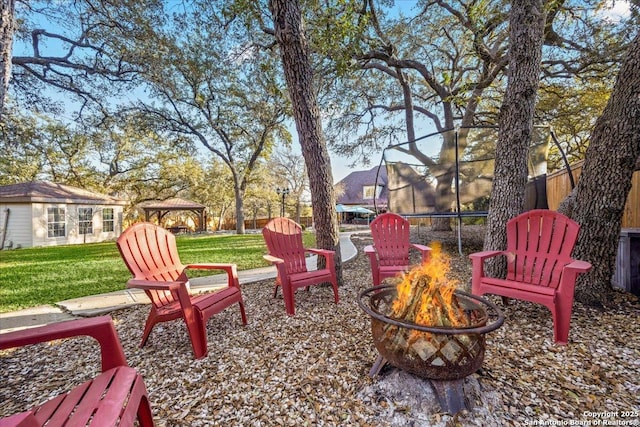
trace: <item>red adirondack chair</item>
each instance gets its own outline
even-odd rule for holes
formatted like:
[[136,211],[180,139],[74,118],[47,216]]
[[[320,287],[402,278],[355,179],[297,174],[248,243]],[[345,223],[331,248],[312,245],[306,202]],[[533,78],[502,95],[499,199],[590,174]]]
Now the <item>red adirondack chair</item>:
[[[154,326],[158,323],[183,318],[187,327],[195,357],[199,359],[208,354],[207,343],[206,324],[209,318],[235,303],[239,304],[243,325],[247,324],[245,310],[235,264],[205,263],[183,265],[179,258],[174,235],[166,230],[153,224],[142,222],[129,227],[117,240],[117,246],[125,263],[134,277],[127,282],[127,287],[143,289],[151,301],[151,310],[146,322],[140,347],[144,346]],[[190,296],[187,269],[221,270],[226,272],[229,285],[212,293]]]
[[411,247],[417,250],[421,253],[422,262],[429,260],[430,248],[423,245],[410,243],[410,222],[396,213],[385,213],[378,216],[371,222],[370,227],[374,244],[366,246],[364,250],[370,261],[374,286],[378,286],[386,278],[393,277],[409,269],[410,265],[409,256]]
[[[262,232],[269,254],[264,256],[265,260],[276,265],[277,271],[276,285],[274,291],[274,298],[277,293],[278,286],[282,287],[283,295],[287,314],[291,316],[295,315],[294,293],[299,288],[327,282],[332,284],[335,303],[339,302],[334,256],[335,251],[311,248],[304,248],[303,243],[301,226],[287,218],[275,218],[266,225]],[[326,262],[325,268],[317,270],[308,271],[306,264],[305,253],[312,253],[325,258]]]
[[[578,274],[588,272],[591,268],[591,263],[571,259],[571,253],[576,243],[580,227],[578,223],[557,212],[546,210],[531,210],[509,220],[507,224],[507,247],[505,251],[485,251],[469,255],[472,261],[472,293],[479,296],[488,293],[503,296],[503,301],[507,304],[507,297],[524,300],[545,305],[552,313],[554,328],[554,341],[559,344],[566,344],[568,340],[575,284]],[[501,255],[506,256],[507,262],[507,274],[505,279],[488,277],[484,273],[484,260]]]
[[140,426],[146,427],[154,425],[146,388],[142,377],[132,368],[128,366],[117,333],[109,316],[67,321],[29,329],[0,334],[0,350],[79,336],[89,336],[95,338],[100,345],[102,370],[101,374],[66,393],[53,398],[27,411],[0,419],[0,427],[16,426],[85,426],[90,422],[91,426],[133,426],[137,418]]

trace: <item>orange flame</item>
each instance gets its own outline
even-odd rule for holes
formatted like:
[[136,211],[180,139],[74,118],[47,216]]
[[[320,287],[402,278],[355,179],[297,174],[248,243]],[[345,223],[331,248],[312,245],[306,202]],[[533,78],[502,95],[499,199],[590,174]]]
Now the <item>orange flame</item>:
[[456,327],[469,325],[469,320],[464,311],[460,306],[454,293],[458,286],[459,281],[448,278],[450,267],[450,258],[442,251],[440,243],[435,242],[432,246],[429,260],[404,274],[401,281],[397,286],[397,297],[392,304],[392,313],[394,317],[406,319],[420,325],[431,326],[452,326]]

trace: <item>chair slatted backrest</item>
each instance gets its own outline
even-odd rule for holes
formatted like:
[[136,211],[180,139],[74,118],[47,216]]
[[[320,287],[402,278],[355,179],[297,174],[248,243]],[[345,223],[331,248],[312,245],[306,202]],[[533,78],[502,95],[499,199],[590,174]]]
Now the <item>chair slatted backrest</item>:
[[410,237],[410,224],[408,220],[394,213],[385,213],[378,216],[371,222],[370,227],[374,243],[374,247],[378,255],[378,261],[381,266],[408,265],[409,261]]
[[263,228],[262,233],[270,255],[283,259],[288,273],[296,273],[307,272],[305,254],[302,237],[302,229],[297,223],[287,218],[274,218]]
[[559,285],[563,266],[571,262],[571,254],[575,246],[580,228],[579,224],[565,216],[556,212],[547,210],[531,210],[507,221],[507,251],[515,255],[515,261],[508,262],[507,279],[532,284],[555,288]]
[[[144,222],[135,224],[124,231],[117,241],[118,248],[125,263],[135,279],[161,281],[188,281],[184,271],[184,265],[180,262],[174,235],[166,230],[153,224]],[[148,290],[147,294],[157,308],[176,301],[177,296],[167,291]]]

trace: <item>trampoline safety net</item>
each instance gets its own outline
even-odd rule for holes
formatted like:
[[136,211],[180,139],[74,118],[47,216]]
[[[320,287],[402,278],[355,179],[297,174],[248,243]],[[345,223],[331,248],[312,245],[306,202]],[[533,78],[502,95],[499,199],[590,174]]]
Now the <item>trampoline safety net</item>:
[[[387,170],[389,197],[389,210],[405,216],[423,216],[427,217],[446,216],[456,217],[467,216],[486,216],[494,173],[495,151],[498,134],[498,127],[475,127],[471,128],[458,128],[427,135],[412,142],[407,142],[387,147],[382,154]],[[551,139],[551,129],[547,126],[535,126],[528,157],[528,178],[525,197],[525,210],[537,208],[547,208],[546,183],[548,149]]]

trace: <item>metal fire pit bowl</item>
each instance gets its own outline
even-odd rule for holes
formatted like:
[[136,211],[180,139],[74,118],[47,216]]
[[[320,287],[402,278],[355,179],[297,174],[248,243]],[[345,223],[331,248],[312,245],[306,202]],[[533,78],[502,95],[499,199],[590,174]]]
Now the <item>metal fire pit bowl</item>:
[[[486,299],[472,295],[462,291],[456,291],[459,303],[475,321],[472,327],[448,327],[426,326],[390,317],[386,314],[391,312],[391,305],[397,294],[395,285],[385,285],[366,289],[359,294],[358,304],[371,318],[374,343],[381,356],[394,366],[423,378],[438,380],[455,380],[463,378],[477,371],[482,366],[485,350],[485,334],[494,331],[504,323],[504,316],[497,306]],[[406,332],[417,332],[411,338],[398,344],[398,339],[394,332],[400,328],[404,328],[410,331],[402,331],[403,335],[408,336]],[[497,319],[489,325],[486,306],[497,314]]]

